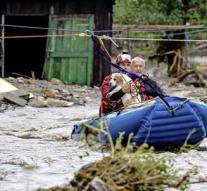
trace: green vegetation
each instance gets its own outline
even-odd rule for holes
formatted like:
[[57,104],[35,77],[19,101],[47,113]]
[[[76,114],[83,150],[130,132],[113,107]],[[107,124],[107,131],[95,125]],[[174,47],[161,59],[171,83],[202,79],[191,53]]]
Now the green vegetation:
[[56,187],[48,189],[40,189],[37,191],[79,191],[83,190],[88,191],[94,190],[115,191],[162,191],[166,188],[176,188],[183,191],[187,189],[190,176],[196,173],[196,169],[191,169],[185,172],[183,169],[178,169],[174,166],[174,162],[169,155],[169,157],[160,153],[155,153],[153,148],[149,148],[147,145],[143,145],[138,149],[134,150],[130,143],[127,147],[122,148],[121,143],[121,135],[111,155],[107,157],[105,157],[101,160],[90,164],[84,167],[76,173],[74,178],[69,185],[62,188],[60,187]]
[[[182,40],[187,39],[206,39],[206,34],[207,28],[197,28],[185,29],[186,27],[176,28],[171,27],[163,29],[151,26],[151,30],[154,28],[154,31],[135,31],[132,25],[129,30],[125,30],[121,33],[123,37],[127,37],[138,38],[138,41],[134,42],[133,40],[122,43],[122,47],[129,47],[130,53],[147,57],[159,63],[164,62],[168,64],[168,76],[177,78],[180,83],[184,79],[183,76],[187,77],[196,71],[188,69],[192,67],[184,59],[187,54],[194,51],[199,44],[194,42],[189,43],[182,41],[168,41],[168,39],[176,40],[178,39]],[[206,0],[132,0],[116,0],[116,3],[114,7],[114,23],[123,24],[145,25],[145,29],[149,25],[205,25],[207,24],[206,15],[207,17],[207,5]],[[155,41],[155,39],[164,39],[167,41]],[[145,41],[140,41],[139,37],[147,40]],[[148,40],[149,39],[154,39],[154,41]]]
[[158,190],[160,191],[167,187],[172,187],[177,188],[181,190],[185,190],[187,188],[187,184],[189,180],[190,175],[192,172],[191,170],[183,175],[178,175],[180,170],[174,170],[172,160],[169,158],[165,158],[158,154],[154,154],[153,149],[146,149],[145,145],[143,147],[134,152],[130,152],[130,149],[122,149],[115,153],[114,157],[106,157],[101,161],[97,162],[93,164],[87,168],[80,171],[75,175],[75,179],[73,183],[74,187],[73,186],[74,190],[91,190],[93,186],[93,182],[98,179],[101,183],[103,187],[110,191],[116,190],[117,191],[125,190],[132,191],[145,191]]
[[187,22],[191,24],[207,24],[206,16],[207,8],[206,0],[173,0],[175,1],[169,0],[116,0],[116,3],[114,7],[114,22],[122,24],[186,24]]

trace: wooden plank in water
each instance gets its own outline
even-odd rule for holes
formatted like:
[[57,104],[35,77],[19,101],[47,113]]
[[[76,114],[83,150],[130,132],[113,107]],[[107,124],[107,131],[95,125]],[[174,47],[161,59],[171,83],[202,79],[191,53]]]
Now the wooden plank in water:
[[20,106],[24,106],[28,103],[27,102],[25,99],[18,97],[20,96],[15,95],[15,93],[9,92],[4,95],[4,99],[12,103],[16,104]]

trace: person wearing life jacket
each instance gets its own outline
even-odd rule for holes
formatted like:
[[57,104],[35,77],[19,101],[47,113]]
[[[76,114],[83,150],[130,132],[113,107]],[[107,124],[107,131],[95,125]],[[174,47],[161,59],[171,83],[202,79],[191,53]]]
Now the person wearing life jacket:
[[100,107],[99,112],[99,116],[103,116],[108,113],[115,111],[123,107],[123,105],[120,98],[126,93],[131,93],[132,96],[137,96],[138,94],[142,97],[141,98],[140,102],[146,101],[152,99],[160,94],[165,95],[163,91],[154,80],[151,79],[147,76],[143,74],[145,67],[145,60],[139,57],[136,57],[131,60],[131,56],[129,54],[125,53],[123,54],[119,54],[117,57],[116,62],[119,66],[140,76],[145,80],[143,81],[137,78],[133,79],[133,83],[129,84],[125,84],[125,85],[120,91],[115,93],[109,98],[106,96],[111,90],[109,84],[110,79],[111,81],[111,75],[106,76],[102,84],[100,89],[102,94],[102,98]]
[[[103,116],[106,114],[119,109],[119,108],[123,107],[123,105],[120,99],[117,99],[121,97],[121,95],[112,96],[112,98],[108,98],[107,95],[111,90],[110,87],[109,82],[111,79],[111,75],[109,75],[105,77],[100,88],[102,96],[101,103],[99,110],[99,116]],[[125,70],[129,70],[130,69],[131,59],[131,54],[130,56],[127,52],[123,52],[123,53],[118,55],[116,59],[116,64],[125,69]]]

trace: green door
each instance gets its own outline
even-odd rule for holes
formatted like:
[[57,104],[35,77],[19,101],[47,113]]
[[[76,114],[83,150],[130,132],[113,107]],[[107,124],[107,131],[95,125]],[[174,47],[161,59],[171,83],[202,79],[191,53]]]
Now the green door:
[[[90,37],[72,36],[72,34],[77,34],[82,32],[79,31],[91,30],[93,29],[94,21],[93,15],[78,15],[68,16],[68,15],[63,17],[57,16],[51,16],[49,20],[49,35],[47,43],[47,52],[46,56],[44,73],[47,79],[56,78],[61,80],[66,83],[73,84],[90,85],[92,81],[93,57],[93,46]],[[71,32],[72,31],[78,31],[76,32]]]

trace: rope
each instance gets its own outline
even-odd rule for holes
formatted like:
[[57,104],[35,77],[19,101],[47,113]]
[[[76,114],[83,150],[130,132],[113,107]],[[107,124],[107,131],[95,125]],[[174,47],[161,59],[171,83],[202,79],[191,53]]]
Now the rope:
[[110,37],[114,40],[126,40],[141,41],[165,41],[180,42],[207,42],[207,39],[200,40],[198,39],[187,39],[189,40],[185,39],[159,39],[153,38],[155,39],[151,38],[132,38],[128,37],[130,38],[126,37]]
[[[128,71],[124,69],[118,65],[111,62],[110,57],[106,57],[105,52],[103,52],[103,50],[98,43],[101,39],[97,36],[93,35],[91,35],[92,41],[93,39],[94,46],[96,50],[102,57],[105,61],[122,73],[126,74],[127,75],[133,79],[137,79],[136,78],[142,81],[143,82],[144,82],[148,85],[156,92],[157,92],[158,97],[160,98],[169,109],[170,111],[172,108],[164,98],[165,97],[158,92],[156,90],[149,82],[145,80],[140,76],[130,71]],[[103,44],[102,42],[101,44]]]
[[16,28],[33,29],[42,30],[52,30],[61,31],[76,32],[83,32],[87,31],[85,30],[81,29],[83,30],[77,29],[73,30],[69,29],[65,29],[50,27],[40,27],[32,26],[16,25],[4,24],[0,24],[1,27],[5,27]]
[[99,42],[101,45],[101,46],[103,49],[107,54],[107,55],[110,59],[111,61],[112,58],[105,46],[103,42],[100,38],[98,38]]
[[[159,28],[156,30],[150,30],[150,31],[146,29],[121,29],[103,30],[93,30],[93,33],[105,33],[110,32],[114,33],[127,32],[141,32],[139,33],[145,32],[154,33],[166,31],[175,31],[175,29],[163,29]],[[46,30],[66,31],[71,32],[84,32],[85,30],[76,29],[70,30],[72,29],[63,29],[51,27],[44,27],[28,26],[22,25],[4,24],[0,24],[1,27],[8,27],[29,29]],[[205,26],[201,27],[199,28],[201,29],[186,29],[185,27],[177,29],[180,30],[196,30],[194,31],[188,31],[188,34],[201,33],[199,32],[206,31],[207,29],[207,27],[203,27]],[[181,33],[176,33],[176,35],[182,35],[186,33],[184,32],[179,32]]]
[[189,102],[189,99],[186,98],[183,102],[179,103],[175,108],[173,108],[172,112],[174,113],[178,110],[184,107],[187,102]]
[[104,38],[111,41],[118,49],[119,47],[119,45],[109,36],[103,35]]
[[90,37],[90,35],[86,33],[78,33],[76,34],[53,34],[49,35],[51,34],[47,35],[27,35],[23,36],[25,35],[21,36],[4,36],[2,37],[1,35],[0,39],[22,39],[35,38],[39,38],[54,37],[60,37],[67,36],[65,37],[69,36],[84,37]]
[[[146,41],[175,41],[194,42],[207,42],[207,39],[203,40],[189,39],[191,40],[185,39],[165,39],[147,38],[129,37],[125,37],[121,36],[123,37],[115,37],[111,38],[112,43],[116,46],[118,47],[118,46],[113,40],[113,39],[120,40],[127,40]],[[46,30],[65,31],[67,31],[71,33],[84,32],[86,32],[86,30],[85,30],[75,29],[74,30],[68,29],[55,28],[47,27],[42,27],[28,26],[18,25],[0,24],[1,27],[5,27],[22,28],[27,29]],[[124,29],[120,30],[94,30],[92,31],[88,30],[90,33],[111,33],[130,32],[134,32],[145,33],[147,32],[143,30],[137,29],[138,30],[132,29]],[[200,27],[202,28],[193,31],[183,32],[177,32],[176,35],[177,36],[189,34],[194,34],[204,32],[207,30],[207,27]],[[48,35],[34,35],[30,36],[22,36],[25,38],[37,38],[48,37]],[[149,33],[158,33],[163,32],[160,28],[155,31],[147,31]],[[14,36],[10,37],[1,37],[1,39],[4,38],[21,38],[21,36]],[[159,37],[162,35],[158,34],[153,35],[153,37]],[[103,35],[103,38],[110,38],[110,37]],[[169,31],[175,31],[175,29],[170,29],[172,30],[166,30]],[[67,36],[70,34],[64,34],[63,36]],[[53,35],[56,36],[61,36],[63,35]],[[178,29],[181,30],[182,30],[182,28]],[[188,30],[190,29],[185,29]]]
[[[85,32],[85,33],[67,34],[61,34],[37,35],[32,35],[14,36],[1,36],[0,39],[21,39],[38,38],[56,37],[72,36],[81,37],[90,37],[90,35]],[[164,41],[181,42],[207,42],[207,39],[200,40],[194,39],[162,39],[144,38],[136,38],[118,37],[110,37],[109,40],[125,40],[142,41]],[[102,39],[108,39],[104,36],[97,36]]]

